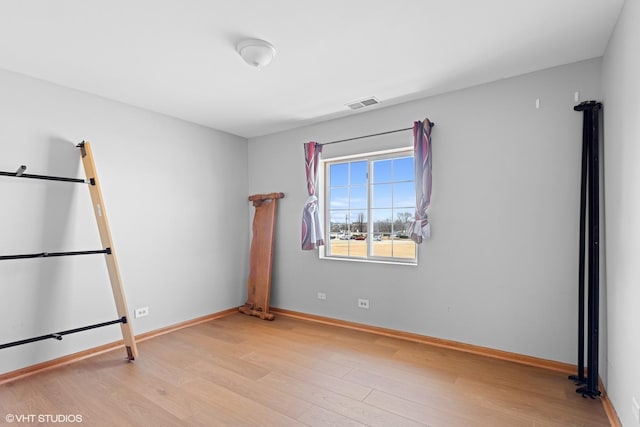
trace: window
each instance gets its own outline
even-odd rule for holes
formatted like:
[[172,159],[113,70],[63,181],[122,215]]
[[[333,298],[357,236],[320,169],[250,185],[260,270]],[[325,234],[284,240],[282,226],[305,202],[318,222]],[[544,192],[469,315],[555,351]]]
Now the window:
[[395,152],[375,153],[354,157],[328,160],[324,161],[325,203],[324,209],[325,227],[325,238],[324,257],[335,258],[416,263],[416,245],[409,237],[408,229],[414,217],[415,207],[415,192],[413,151],[409,149]]

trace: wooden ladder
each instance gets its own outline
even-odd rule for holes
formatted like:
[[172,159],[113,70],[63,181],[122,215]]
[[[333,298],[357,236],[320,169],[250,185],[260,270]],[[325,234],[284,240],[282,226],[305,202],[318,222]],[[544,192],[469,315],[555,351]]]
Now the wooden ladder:
[[[107,218],[105,207],[95,165],[90,143],[85,140],[77,146],[81,151],[82,161],[89,186],[88,185],[102,245],[107,251],[105,258],[113,294],[117,311],[118,317],[128,319],[128,310],[117,261],[116,253],[113,244],[109,224]],[[133,360],[137,357],[138,353],[135,340],[130,321],[120,323],[120,325],[128,359]]]

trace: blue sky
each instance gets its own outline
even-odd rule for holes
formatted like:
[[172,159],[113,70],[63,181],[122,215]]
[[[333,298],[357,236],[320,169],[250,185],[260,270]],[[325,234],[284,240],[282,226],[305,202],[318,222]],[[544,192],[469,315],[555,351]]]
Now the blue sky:
[[355,222],[360,213],[364,214],[366,221],[368,190],[372,191],[372,213],[374,221],[390,219],[395,220],[399,212],[414,212],[415,206],[414,167],[413,156],[399,158],[378,160],[372,162],[371,186],[367,186],[367,161],[358,161],[335,164],[330,165],[330,198],[329,205],[331,222],[345,223],[345,216],[349,216],[351,222]]

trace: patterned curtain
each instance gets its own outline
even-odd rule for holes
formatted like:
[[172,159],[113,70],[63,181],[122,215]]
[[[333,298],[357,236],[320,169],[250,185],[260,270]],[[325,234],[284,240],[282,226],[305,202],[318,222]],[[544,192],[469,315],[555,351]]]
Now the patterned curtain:
[[416,195],[416,206],[415,219],[410,226],[410,238],[418,244],[430,238],[430,224],[428,220],[428,212],[430,205],[432,186],[432,169],[431,132],[432,124],[428,118],[421,122],[416,121],[413,128],[414,138],[415,183]]
[[318,168],[322,150],[322,146],[313,142],[304,143],[307,188],[309,196],[304,206],[302,220],[302,250],[312,250],[324,245],[323,233],[318,210],[318,199],[316,195],[316,189],[318,178]]

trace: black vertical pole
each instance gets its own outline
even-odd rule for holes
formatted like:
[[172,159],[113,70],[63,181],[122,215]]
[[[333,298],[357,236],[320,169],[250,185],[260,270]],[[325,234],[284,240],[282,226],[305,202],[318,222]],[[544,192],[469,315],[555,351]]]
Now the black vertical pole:
[[600,395],[598,388],[599,366],[599,251],[599,202],[600,198],[599,185],[599,111],[601,104],[595,104],[589,113],[592,115],[590,160],[591,164],[590,177],[590,196],[591,200],[590,219],[590,248],[589,252],[591,268],[589,282],[589,290],[588,305],[590,310],[589,339],[590,347],[588,379],[588,395],[592,397]]
[[588,394],[591,387],[591,379],[593,376],[593,336],[592,332],[593,322],[593,301],[592,297],[593,285],[593,272],[594,266],[593,262],[594,248],[593,242],[594,220],[594,174],[594,151],[592,135],[592,112],[589,110],[585,110],[585,119],[588,123],[588,127],[587,131],[589,148],[588,195],[588,266],[587,270],[588,280],[587,309],[587,386],[582,388],[584,394]]
[[584,384],[586,381],[584,374],[584,356],[585,346],[584,342],[585,294],[585,238],[587,185],[588,163],[589,156],[588,129],[588,122],[586,116],[583,120],[583,135],[582,152],[581,175],[580,198],[580,214],[579,237],[578,295],[578,370],[577,375],[572,375],[568,378],[573,380],[578,384]]

